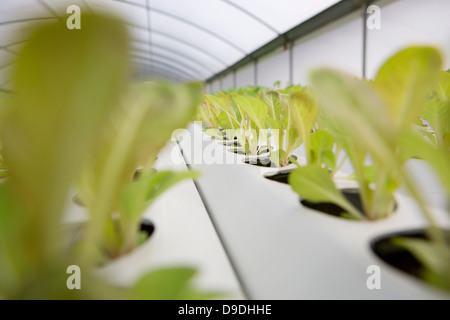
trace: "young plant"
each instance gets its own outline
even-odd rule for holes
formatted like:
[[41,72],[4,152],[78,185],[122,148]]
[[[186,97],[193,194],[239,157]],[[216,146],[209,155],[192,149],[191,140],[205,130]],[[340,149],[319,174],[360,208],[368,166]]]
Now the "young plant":
[[[404,50],[390,58],[381,68],[373,84],[368,84],[332,70],[316,70],[310,78],[321,98],[321,105],[330,116],[328,123],[337,134],[336,138],[341,141],[352,162],[359,183],[364,212],[360,213],[342,196],[322,169],[315,168],[318,179],[311,175],[305,179],[302,174],[307,174],[306,168],[301,168],[292,174],[290,182],[294,190],[313,201],[321,201],[334,202],[356,218],[373,220],[389,215],[393,208],[393,191],[401,178],[431,225],[426,231],[428,236],[427,240],[404,238],[395,239],[395,243],[408,249],[423,265],[424,278],[434,284],[450,291],[450,240],[438,226],[432,213],[403,165],[409,155],[417,155],[431,164],[438,174],[444,186],[450,194],[450,158],[446,152],[434,148],[414,128],[414,120],[426,109],[426,99],[429,92],[438,80],[441,66],[441,56],[436,49],[425,47],[413,47]],[[373,162],[371,179],[364,168],[364,160],[368,154]]]
[[[323,119],[328,129],[344,149],[354,168],[358,183],[363,212],[358,214],[355,207],[330,183],[331,179],[315,182],[323,187],[324,193],[317,194],[312,201],[336,202],[334,198],[340,197],[339,205],[355,218],[373,220],[382,218],[392,213],[395,203],[393,192],[398,186],[401,174],[400,163],[404,160],[399,148],[402,135],[410,131],[415,118],[423,110],[427,93],[436,81],[440,59],[439,53],[429,48],[411,48],[399,53],[387,61],[382,67],[372,85],[332,70],[318,70],[312,73],[311,80],[319,95],[324,114]],[[311,181],[302,178],[301,174],[309,168],[303,168],[292,174],[292,188],[301,195],[309,196]],[[369,156],[373,164],[371,169],[376,174],[369,174],[364,163]],[[342,207],[342,202],[347,202],[346,206]],[[333,193],[333,200],[328,196]]]
[[240,95],[250,96],[255,97],[261,92],[269,90],[270,89],[262,86],[257,86],[247,85],[247,86],[239,88],[236,93]]
[[450,153],[450,73],[448,72],[441,72],[440,79],[431,96],[422,115],[422,118],[428,121],[432,129],[434,134],[429,134],[427,135],[431,142],[444,151]]
[[235,136],[238,138],[238,142],[242,145],[246,144],[245,143],[241,130],[242,118],[241,114],[237,108],[230,103],[231,97],[223,92],[219,92],[218,96],[210,95],[205,95],[204,98],[209,104],[214,106],[219,112],[219,124],[221,128],[225,130],[224,138],[232,141]]
[[297,87],[292,87],[289,91],[289,102],[291,115],[295,129],[303,144],[307,164],[312,164],[313,156],[311,146],[311,134],[317,120],[318,108],[316,99],[310,90],[308,89]]
[[[175,299],[208,298],[215,295],[199,293],[189,283],[196,271],[191,268],[173,268],[154,271],[144,276],[134,287],[128,288],[113,287],[93,275],[88,266],[79,263],[84,259],[69,249],[62,221],[70,187],[77,177],[88,153],[102,146],[100,137],[105,131],[104,123],[111,113],[117,112],[121,93],[128,77],[127,60],[128,36],[126,26],[116,19],[101,15],[93,15],[85,13],[83,17],[83,29],[74,33],[61,22],[37,27],[20,53],[15,71],[14,94],[5,106],[5,117],[1,127],[0,137],[3,142],[3,153],[11,171],[11,178],[0,185],[0,299],[128,299],[156,298]],[[78,264],[82,271],[82,290],[69,290],[66,284],[69,276],[65,270],[72,264]]]
[[[2,155],[2,143],[0,139],[0,179],[6,178],[8,175],[8,169]],[[2,122],[4,110],[7,102],[10,97],[5,94],[0,94],[0,132],[2,127]]]
[[[155,199],[161,193],[180,180],[198,177],[196,172],[153,172],[152,167],[157,154],[170,138],[173,131],[186,125],[193,117],[202,93],[202,85],[198,83],[177,86],[166,83],[151,82],[137,85],[131,89],[118,112],[112,117],[109,128],[104,133],[101,147],[93,153],[85,165],[79,184],[81,198],[91,215],[91,221],[87,231],[83,257],[90,259],[94,262],[117,257],[134,249],[139,244],[139,223],[142,213]],[[134,173],[138,167],[142,167],[140,177],[133,182]]]
[[207,101],[203,100],[205,101],[202,101],[198,109],[198,115],[200,119],[208,129],[219,129],[219,114],[218,110]]
[[[108,113],[115,108],[118,95],[127,71],[127,34],[125,26],[113,19],[85,14],[83,31],[75,34],[60,23],[40,27],[30,38],[20,55],[15,72],[15,93],[12,100],[7,102],[1,135],[4,155],[12,175],[0,188],[0,295],[4,298],[61,298],[91,297],[97,282],[86,273],[84,290],[67,290],[65,269],[74,262],[64,249],[61,221],[70,185],[78,172],[86,152],[96,145],[97,137],[101,131],[101,125]],[[115,37],[109,37],[110,32],[114,33]]]
[[266,103],[260,99],[255,97],[239,95],[233,92],[232,97],[240,114],[243,115],[242,126],[243,141],[245,141],[243,147],[246,154],[253,155],[259,155],[263,150],[260,144],[261,141],[267,141],[266,121],[268,112],[268,107]]
[[267,105],[269,110],[265,125],[270,129],[270,132],[274,146],[273,150],[270,142],[267,143],[270,153],[270,160],[278,167],[283,167],[288,166],[291,160],[295,162],[291,157],[294,150],[300,146],[302,142],[297,132],[293,126],[293,121],[291,115],[289,100],[289,96],[281,91],[266,91],[261,93],[261,98]]

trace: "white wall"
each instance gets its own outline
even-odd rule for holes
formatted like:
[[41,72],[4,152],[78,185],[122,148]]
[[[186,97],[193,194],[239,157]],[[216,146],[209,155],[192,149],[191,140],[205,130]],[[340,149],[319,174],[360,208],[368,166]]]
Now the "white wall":
[[221,90],[220,85],[220,81],[221,80],[217,79],[215,80],[211,83],[210,90],[211,90],[210,93],[214,93]]
[[289,84],[289,50],[285,50],[284,48],[279,48],[279,49],[259,60],[257,65],[258,85],[269,87],[273,87],[275,81],[281,81],[281,87],[283,88]]
[[294,46],[293,59],[293,80],[294,84],[300,84],[304,85],[309,83],[308,76],[311,70],[318,67],[331,67],[343,70],[361,78],[362,74],[363,21],[361,16],[361,12],[357,12],[330,24],[320,29],[297,41]]
[[232,87],[233,87],[233,73],[231,72],[224,76],[223,75],[222,82],[223,90],[226,90]]
[[241,68],[237,71],[236,78],[236,85],[238,88],[241,87],[248,85],[254,85],[254,65],[255,64],[251,63]]
[[450,0],[398,0],[396,1],[380,1],[376,4],[381,7],[381,30],[368,30],[367,57],[367,77],[372,78],[375,76],[378,69],[385,60],[399,50],[407,46],[416,45],[432,45],[440,48],[444,58],[444,69],[450,68]]
[[[362,28],[363,23],[361,13],[355,13],[328,25],[295,42],[293,50],[293,82],[296,84],[308,84],[308,75],[310,70],[315,67],[328,66],[341,69],[354,74],[360,77],[362,76],[362,37],[363,33]],[[272,87],[275,81],[281,81],[281,88],[289,84],[289,51],[283,48],[279,48],[265,57],[259,59],[257,66],[257,85]],[[237,70],[237,87],[249,85],[254,85],[254,64],[251,63]]]
[[[406,46],[417,45],[432,45],[440,48],[444,58],[444,69],[450,68],[450,0],[382,0],[374,2],[381,8],[381,30],[367,30],[366,77],[373,78],[381,64],[389,57]],[[330,67],[339,69],[358,77],[362,77],[363,61],[363,19],[361,10],[338,20],[321,28],[306,36],[295,41],[293,49],[293,84],[309,84],[308,77],[311,70],[318,67]],[[281,81],[282,87],[289,83],[289,51],[280,48],[260,59],[257,65],[257,84],[272,87],[275,81]],[[254,64],[250,63],[237,71],[237,87],[249,85],[254,85]],[[228,89],[230,81],[232,82],[232,72],[229,80],[224,81],[224,89]]]

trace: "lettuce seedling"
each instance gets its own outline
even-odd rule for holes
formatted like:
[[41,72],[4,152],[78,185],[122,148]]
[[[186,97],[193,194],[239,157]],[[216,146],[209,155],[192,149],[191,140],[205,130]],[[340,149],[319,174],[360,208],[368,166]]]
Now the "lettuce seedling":
[[[110,17],[84,13],[83,18],[83,29],[73,33],[61,22],[35,27],[21,51],[14,72],[14,93],[5,105],[5,116],[1,126],[0,137],[3,142],[2,151],[11,173],[10,179],[0,185],[0,298],[5,299],[66,299],[175,298],[192,299],[197,297],[208,298],[217,295],[199,293],[191,287],[191,279],[196,272],[191,268],[175,268],[156,270],[146,275],[132,288],[117,288],[106,283],[93,275],[78,252],[70,251],[65,228],[61,223],[70,187],[79,174],[88,154],[102,148],[102,136],[107,130],[105,126],[111,114],[118,112],[120,97],[129,75],[127,50],[129,41],[126,27],[122,22]],[[66,272],[68,266],[78,264],[82,271],[82,290],[69,290],[66,284],[69,276]],[[166,182],[154,184],[163,187],[152,191],[153,197],[170,184],[170,173],[159,177]],[[165,108],[165,103],[157,106]]]
[[[152,168],[155,158],[175,129],[184,127],[192,118],[202,95],[202,84],[194,83],[178,86],[167,83],[151,82],[132,87],[119,111],[112,117],[109,127],[104,134],[101,147],[87,161],[79,181],[80,196],[91,214],[91,222],[88,227],[83,256],[89,261],[98,262],[98,259],[113,258],[128,252],[138,246],[139,234],[139,220],[143,212],[159,194],[180,180],[198,177],[196,172],[154,172]],[[141,175],[136,182],[132,182],[137,167],[142,167]],[[102,253],[107,252],[106,258]]]
[[317,100],[309,89],[297,87],[293,87],[288,91],[290,92],[289,97],[290,112],[293,119],[294,126],[303,144],[307,163],[311,165],[313,158],[311,144],[311,134],[316,122],[318,113]]
[[240,95],[251,96],[255,97],[261,92],[269,90],[269,88],[261,86],[257,86],[247,85],[247,86],[239,88],[236,93]]
[[[1,130],[2,151],[12,175],[0,188],[0,295],[4,298],[90,298],[97,281],[85,273],[84,290],[68,290],[65,285],[67,278],[65,272],[67,266],[73,264],[74,260],[64,249],[61,221],[70,185],[78,173],[87,152],[97,145],[104,120],[117,105],[118,97],[127,75],[127,49],[128,37],[126,28],[121,22],[108,17],[85,14],[83,18],[83,31],[69,31],[63,22],[37,27],[20,53],[14,72],[14,93],[11,100],[7,102]],[[109,291],[95,291],[104,295]]]
[[266,91],[261,93],[260,97],[267,105],[269,110],[265,125],[270,129],[273,142],[273,151],[269,140],[267,144],[270,152],[270,160],[278,167],[284,167],[289,165],[290,160],[295,161],[295,160],[291,158],[293,151],[301,145],[301,140],[297,132],[293,126],[293,121],[291,115],[289,100],[289,96],[281,91]]
[[[359,186],[363,209],[363,215],[366,219],[373,220],[379,219],[392,213],[395,202],[392,192],[399,186],[400,164],[404,160],[399,150],[400,138],[404,133],[410,131],[415,118],[425,106],[425,99],[437,78],[440,56],[436,50],[428,48],[411,48],[399,53],[387,61],[379,71],[374,84],[369,84],[336,71],[325,69],[317,70],[311,74],[311,81],[320,98],[324,123],[346,152],[354,168]],[[294,190],[302,195],[310,183],[301,183],[300,171],[296,172],[292,181]],[[375,173],[374,181],[369,180],[365,163],[367,156],[371,159]],[[354,214],[355,210],[350,213],[359,220],[362,216]],[[321,201],[334,202],[322,196]],[[349,202],[342,196],[341,200]]]
[[219,129],[219,115],[220,113],[218,109],[208,101],[204,99],[201,103],[200,107],[198,108],[198,112],[200,119],[208,128],[215,129]]
[[[311,167],[320,179],[310,175],[304,178],[309,168],[299,168],[291,174],[290,183],[296,192],[314,202],[320,201],[333,202],[340,206],[355,218],[373,220],[387,216],[392,212],[394,205],[393,191],[402,180],[430,223],[430,227],[427,231],[430,240],[422,240],[405,238],[397,239],[396,243],[403,246],[421,261],[427,273],[426,278],[433,283],[440,283],[440,287],[450,288],[450,245],[445,235],[438,227],[432,213],[403,165],[409,155],[416,155],[429,162],[434,167],[450,195],[450,159],[447,153],[432,147],[414,128],[414,121],[426,108],[428,94],[438,81],[442,60],[440,54],[436,49],[427,47],[412,47],[399,52],[387,61],[380,69],[373,84],[366,83],[336,71],[325,69],[316,70],[311,75],[311,80],[321,99],[321,106],[328,116],[325,120],[330,130],[346,151],[354,167],[359,186],[364,212],[360,213],[341,195],[327,175],[319,172],[324,169]],[[373,162],[371,179],[364,168],[364,161],[368,155]]]
[[246,144],[241,130],[242,120],[242,116],[238,109],[230,104],[231,97],[223,92],[218,92],[218,96],[210,95],[205,95],[204,98],[207,102],[215,107],[219,112],[219,119],[218,119],[220,127],[225,130],[224,138],[229,140],[233,140],[235,136],[238,138],[238,142],[242,145]]
[[434,134],[427,135],[431,142],[441,149],[449,153],[450,153],[450,72],[441,72],[440,80],[434,90],[432,96],[431,96],[421,117],[429,122]]
[[246,154],[257,155],[261,152],[260,141],[267,141],[267,131],[266,122],[268,111],[268,107],[266,103],[260,99],[256,97],[240,95],[232,92],[232,97],[240,114],[243,115],[242,120],[242,132],[244,144],[244,149]]

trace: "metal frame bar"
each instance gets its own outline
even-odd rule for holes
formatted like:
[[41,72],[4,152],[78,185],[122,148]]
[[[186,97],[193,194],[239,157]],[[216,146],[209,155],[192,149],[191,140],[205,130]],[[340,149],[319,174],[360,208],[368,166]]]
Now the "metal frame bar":
[[151,54],[148,52],[141,50],[137,49],[139,50],[133,50],[134,52],[130,53],[133,55],[137,51],[141,53],[148,54],[150,55],[150,58],[156,57],[164,59],[171,63],[177,64],[179,66],[183,68],[185,68],[194,74],[200,77],[204,77],[204,76],[201,72],[194,68],[177,60],[158,53],[153,53]]
[[28,39],[26,40],[22,40],[13,42],[3,46],[0,46],[1,49],[5,49],[11,46],[21,44],[29,41]]
[[[133,75],[144,80],[148,80],[154,78],[161,78],[169,80],[175,82],[184,82],[184,80],[168,74],[164,72],[156,70],[155,70],[150,73],[145,72],[143,73],[136,73]],[[145,67],[148,68],[150,68],[150,66]],[[151,68],[154,68],[154,66],[151,66]]]
[[293,80],[294,72],[293,74],[294,69],[294,65],[293,52],[294,45],[293,42],[289,42],[289,49],[288,47],[289,53],[288,51],[289,57],[289,85],[293,85]]
[[[210,73],[214,71],[203,64],[199,61],[191,57],[180,52],[164,46],[153,43],[152,45],[153,49],[156,48],[164,50],[187,60],[187,61],[191,62],[196,65],[208,72]],[[139,48],[133,47],[132,50],[135,51],[145,53],[150,53],[147,51]],[[143,43],[147,44],[145,42],[137,39],[133,39],[132,42]]]
[[34,21],[47,20],[53,20],[60,19],[57,17],[44,17],[40,18],[30,18],[24,19],[12,20],[8,21],[0,22],[0,26],[17,23],[22,23]]
[[16,64],[16,60],[15,60],[13,61],[12,61],[0,66],[0,69],[2,69],[14,64],[15,62]]
[[151,67],[151,72],[150,70],[146,70],[142,73],[141,71],[141,74],[146,74],[150,76],[153,74],[157,74],[160,76],[162,76],[170,78],[174,80],[182,82],[187,80],[189,78],[186,78],[179,75],[181,74],[173,73],[172,71],[158,65],[151,64],[145,63],[139,63],[138,66]]
[[146,0],[146,13],[147,21],[148,39],[148,44],[150,56],[152,57],[152,46],[151,27],[151,15],[149,10],[150,8],[150,0]]
[[[185,72],[185,74],[190,76],[194,78],[198,78],[203,77],[200,75],[194,70],[188,68],[188,70],[184,70],[183,68],[187,68],[182,64],[179,64],[176,60],[172,60],[160,55],[153,55],[150,57],[143,56],[133,53],[129,55],[133,58],[151,60],[155,62],[162,63],[166,63],[166,64],[171,66],[175,71],[175,69],[180,72]],[[177,67],[176,65],[172,64],[177,64]]]
[[[170,39],[179,43],[181,43],[207,56],[218,63],[224,66],[227,66],[227,63],[218,58],[214,55],[207,51],[203,48],[196,46],[184,40],[154,29],[150,31],[162,36]],[[50,20],[59,19],[56,17],[45,17],[41,18],[34,18],[14,20],[8,21],[0,22],[0,26],[3,25],[18,23],[24,23],[34,21],[46,20]],[[126,22],[125,24],[132,27],[148,32],[148,28]],[[21,43],[28,41],[29,40],[24,40],[10,43],[2,47],[9,47],[9,46]]]
[[[155,71],[151,72],[153,73],[135,73],[134,76],[142,79],[149,80],[152,78],[161,78],[175,82],[183,82],[183,80],[167,74],[163,72]],[[151,67],[149,66],[148,66],[149,68]]]
[[53,8],[44,0],[34,0],[37,2],[51,14],[55,17],[59,19],[61,19],[61,18]]
[[272,26],[249,11],[234,3],[229,1],[230,0],[220,0],[223,2],[230,6],[231,6],[250,17],[265,27],[273,32],[277,35],[280,35],[280,33],[273,27]]
[[367,9],[369,5],[366,1],[364,4],[362,8],[363,12],[362,11],[363,21],[363,28],[362,49],[362,78],[366,80],[366,72],[367,52],[367,17],[368,19],[367,10]]
[[[154,33],[170,39],[177,42],[181,43],[193,49],[206,55],[214,60],[224,66],[227,66],[227,63],[219,59],[215,56],[209,52],[205,50],[205,49],[192,44],[184,40],[169,34],[156,30],[153,27],[152,32]],[[130,23],[124,23],[127,25],[148,32],[147,28],[137,25]]]
[[255,59],[254,60],[254,79],[253,83],[254,81],[254,86],[256,87],[258,83],[258,58],[257,58]]
[[221,75],[250,63],[254,61],[258,58],[264,56],[280,47],[284,46],[288,43],[305,36],[320,28],[349,14],[361,9],[362,5],[365,3],[370,4],[376,0],[361,0],[357,1],[353,0],[341,0],[341,1],[291,29],[249,54],[229,67],[217,73],[206,80],[209,83]]
[[4,51],[14,55],[18,55],[18,53],[6,47],[0,47],[0,50],[4,50]]
[[133,59],[140,59],[158,64],[159,64],[166,67],[174,72],[182,74],[188,78],[190,78],[195,79],[196,77],[194,75],[190,74],[184,70],[181,69],[163,61],[154,58],[150,58],[138,56],[133,54],[133,56],[132,54]]
[[148,69],[144,69],[142,73],[142,69],[137,70],[136,68],[134,71],[135,73],[139,72],[142,74],[151,75],[154,71],[158,71],[161,75],[166,75],[179,80],[183,80],[183,81],[187,79],[186,77],[181,75],[178,73],[174,72],[170,69],[165,67],[165,66],[154,64],[153,62],[149,62],[143,61],[145,62],[136,62],[136,66],[140,68],[144,67],[148,67]]

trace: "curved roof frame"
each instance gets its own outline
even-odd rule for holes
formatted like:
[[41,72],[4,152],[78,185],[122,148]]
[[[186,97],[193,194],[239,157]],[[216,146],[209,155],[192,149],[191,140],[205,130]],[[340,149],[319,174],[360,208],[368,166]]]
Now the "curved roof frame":
[[[159,44],[152,43],[152,46],[159,49],[166,51],[183,58],[187,60],[209,72],[213,72],[215,71],[209,68],[198,60],[186,55],[181,52]],[[135,39],[133,39],[132,42],[135,42],[145,44],[149,44],[146,42],[141,40]],[[137,48],[133,48],[133,50],[143,52],[149,53],[151,52],[141,49]]]
[[7,67],[15,63],[17,61],[13,60],[15,61],[12,61],[3,65],[0,65],[0,69],[6,68]]
[[[167,60],[167,62],[172,63],[179,66],[179,67],[187,69],[190,72],[197,77],[201,77],[203,76],[201,72],[196,69],[195,69],[190,66],[170,57],[162,55],[159,53],[153,53],[148,57],[151,59],[154,57],[159,58],[165,60]],[[132,51],[131,56],[135,56],[145,58],[133,52]],[[143,51],[145,52],[140,52],[143,53],[148,54],[150,53]],[[139,50],[133,50],[136,51],[141,51]]]
[[[188,80],[189,79],[183,76],[182,76],[178,73],[174,73],[172,70],[168,69],[163,66],[151,63],[136,62],[137,65],[151,68],[154,71],[158,71],[160,76],[165,76],[169,77],[173,80],[175,80],[181,82]],[[144,72],[140,71],[135,71],[135,73],[143,74],[147,74],[151,76],[151,73]]]
[[12,20],[8,21],[0,22],[0,26],[5,25],[17,23],[24,23],[34,21],[47,20],[51,20],[60,19],[57,17],[42,17],[40,18],[32,18],[24,19]]
[[[209,72],[214,72],[208,68],[203,64],[199,61],[170,48],[156,44],[151,44],[154,46],[172,53],[184,58],[190,61],[200,67]],[[27,42],[29,40],[21,40],[17,41],[1,46],[0,45],[0,50],[4,50],[10,53],[17,55],[18,53],[8,48],[11,46],[16,45]],[[51,17],[47,18],[38,18],[26,19],[10,21],[12,23],[24,23],[32,21],[47,19],[58,19],[55,17]],[[164,57],[164,58],[196,72],[196,74],[200,75],[200,71],[180,62],[168,57]],[[132,42],[142,43],[147,44],[147,42],[141,40],[133,39],[132,38]],[[134,48],[133,47],[132,51],[139,51],[143,52],[150,53],[142,49]],[[135,25],[131,25],[134,27],[141,28],[141,27]],[[2,24],[6,24],[10,22],[5,22]],[[157,54],[155,55],[162,57],[161,55]]]
[[[128,18],[126,23],[132,36],[130,51],[138,60],[149,62],[147,72],[152,72],[151,68],[161,64],[158,73],[169,73],[172,78],[199,78],[208,82],[220,78],[228,72],[235,70],[246,63],[255,60],[279,46],[285,46],[297,38],[314,30],[332,20],[361,7],[361,3],[369,3],[375,0],[360,0],[355,4],[355,0],[321,0],[313,3],[303,0],[307,4],[303,13],[301,0],[298,5],[286,0],[279,3],[274,0],[241,2],[237,0],[209,0],[201,3],[179,2],[170,3],[148,0],[109,0],[105,3],[119,9],[117,13]],[[0,26],[13,25],[12,29],[4,27],[6,33],[15,29],[15,24],[35,22],[55,19],[64,20],[64,13],[59,13],[60,4],[59,0],[23,0],[14,3],[13,8],[17,4],[18,14],[3,14]],[[3,49],[1,69],[8,67],[14,59],[6,53],[17,54],[16,45],[27,40],[0,45],[0,53]],[[231,26],[229,30],[223,28],[222,23],[216,23],[216,18],[203,11],[198,16],[197,11],[211,9],[213,13],[216,7],[223,16],[224,22],[230,21],[235,14],[240,24]],[[78,0],[79,5],[92,12],[91,5],[96,4],[95,0]],[[245,27],[248,21],[248,36],[256,35],[252,41],[246,41],[244,31],[241,26]],[[38,17],[29,18],[33,10],[40,13]],[[27,9],[20,14],[21,7]],[[129,59],[136,63],[135,58]],[[173,73],[180,73],[178,77]],[[284,17],[283,12],[288,14]],[[292,27],[296,21],[297,25]]]
[[193,79],[197,78],[196,77],[188,72],[170,64],[165,62],[158,59],[148,57],[144,57],[133,54],[130,55],[135,59],[139,59],[151,62],[161,64],[159,65],[164,66],[170,70],[178,72],[181,74],[182,74],[188,78]]
[[203,48],[197,46],[182,39],[166,33],[158,30],[152,29],[150,32],[147,27],[145,27],[126,22],[125,24],[129,26],[137,28],[149,33],[152,32],[161,36],[168,38],[172,40],[183,44],[201,53],[206,55],[211,58],[225,67],[228,65],[227,63],[218,58],[214,55]]
[[[57,17],[45,17],[43,18],[35,18],[23,19],[7,21],[0,23],[0,25],[4,25],[18,23],[25,23],[34,21],[51,20],[60,19]],[[11,46],[19,44],[29,41],[27,40],[20,40],[1,46],[0,49],[6,50],[15,54],[18,54],[14,51],[7,48]],[[173,59],[170,59],[166,56],[165,59],[170,60],[175,63],[186,68],[191,71],[198,75],[201,75],[198,70],[188,66],[180,62]],[[127,25],[138,28],[148,31],[147,28],[142,27],[132,24],[127,23]],[[201,49],[188,43],[183,41],[183,43],[188,44],[192,47],[201,50]],[[175,38],[171,39],[181,42],[183,40]],[[176,68],[178,70],[186,75],[188,74],[180,69]],[[190,74],[189,77],[196,78],[195,74]],[[159,34],[159,31],[151,30],[154,32]],[[165,35],[162,32],[161,35]],[[215,57],[212,54],[211,57]],[[202,51],[205,53],[207,52]],[[147,59],[149,58],[144,58]]]
[[243,54],[247,54],[247,52],[229,40],[210,30],[204,27],[193,22],[173,14],[153,7],[127,1],[123,0],[114,0],[114,1],[142,8],[171,18],[178,21],[182,22],[210,35],[219,40]]
[[279,35],[281,34],[272,26],[263,20],[258,17],[247,10],[236,4],[228,0],[219,0],[230,6],[231,6],[245,14],[259,23],[276,34]]

